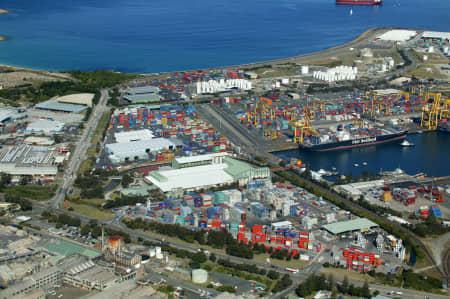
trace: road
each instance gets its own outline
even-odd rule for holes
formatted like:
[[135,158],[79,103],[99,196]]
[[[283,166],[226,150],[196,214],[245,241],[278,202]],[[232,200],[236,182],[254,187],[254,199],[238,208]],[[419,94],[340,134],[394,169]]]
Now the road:
[[367,215],[368,214],[379,223],[387,224],[398,230],[402,232],[410,238],[413,243],[420,247],[426,256],[429,261],[439,270],[440,274],[442,274],[442,272],[439,267],[438,267],[433,255],[429,248],[422,242],[423,241],[408,229],[404,227],[397,223],[389,221],[384,217],[373,212],[361,206],[357,203],[351,200],[345,198],[339,195],[320,185],[305,179],[293,171],[287,171],[290,175],[294,177],[300,181],[312,186],[316,189],[332,197],[333,197],[346,204],[346,206],[350,208],[354,211]]
[[97,105],[94,106],[90,118],[86,124],[82,135],[76,146],[64,175],[62,182],[59,186],[53,199],[49,200],[49,206],[53,208],[58,208],[64,199],[66,194],[72,187],[76,178],[77,171],[81,164],[86,158],[86,151],[91,145],[91,133],[95,131],[99,120],[104,112],[108,109],[106,105],[109,94],[108,95],[108,90],[101,90],[101,96]]

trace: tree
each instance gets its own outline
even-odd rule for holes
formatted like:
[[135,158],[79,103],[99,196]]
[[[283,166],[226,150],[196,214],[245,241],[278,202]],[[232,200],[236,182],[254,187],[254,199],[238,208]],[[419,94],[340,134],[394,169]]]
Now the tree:
[[368,282],[366,280],[361,290],[361,296],[365,297],[366,298],[370,298],[371,296]]
[[342,284],[342,291],[343,293],[347,293],[349,289],[349,283],[348,278],[349,277],[345,276]]
[[217,261],[215,260],[217,259],[215,254],[213,253],[211,253],[209,257],[209,260],[213,262]]
[[124,174],[122,178],[122,182],[121,183],[123,188],[128,188],[129,184],[133,182],[135,180],[128,174]]
[[279,272],[273,270],[269,270],[268,274],[267,272],[267,277],[271,279],[271,280],[275,280],[279,278],[280,275]]

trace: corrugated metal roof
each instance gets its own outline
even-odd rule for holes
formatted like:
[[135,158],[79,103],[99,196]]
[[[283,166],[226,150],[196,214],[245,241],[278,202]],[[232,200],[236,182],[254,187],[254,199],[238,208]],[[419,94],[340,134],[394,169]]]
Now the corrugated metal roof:
[[124,98],[133,104],[146,103],[150,103],[157,102],[161,101],[162,97],[160,95],[156,94],[137,94],[135,95],[125,95]]
[[61,111],[75,113],[80,113],[88,108],[87,106],[83,105],[71,104],[65,103],[61,103],[57,101],[53,100],[48,100],[35,105],[35,108],[40,109],[48,110]]
[[172,138],[154,138],[154,139],[134,141],[121,143],[117,143],[107,144],[105,148],[109,154],[110,153],[118,157],[131,157],[146,154],[147,148],[150,152],[155,151],[159,151],[163,149],[176,146],[175,142],[172,142]]
[[130,87],[125,90],[125,93],[130,95],[141,94],[156,93],[160,91],[161,90],[157,87],[153,86],[144,86],[142,87]]
[[358,218],[351,220],[347,221],[343,221],[325,225],[323,225],[323,228],[331,233],[335,235],[353,231],[360,231],[369,229],[374,227],[378,227],[378,224],[375,223],[371,221],[366,218]]

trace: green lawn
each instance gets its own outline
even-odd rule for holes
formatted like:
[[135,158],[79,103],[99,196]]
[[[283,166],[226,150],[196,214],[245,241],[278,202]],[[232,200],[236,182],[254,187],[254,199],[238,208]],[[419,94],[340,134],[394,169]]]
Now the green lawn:
[[91,143],[95,145],[100,142],[103,137],[103,133],[106,128],[108,125],[110,118],[110,113],[111,112],[107,111],[103,113],[98,123],[95,131]]
[[40,201],[46,201],[51,199],[55,195],[56,186],[14,186],[3,189],[3,194],[8,195],[29,199]]

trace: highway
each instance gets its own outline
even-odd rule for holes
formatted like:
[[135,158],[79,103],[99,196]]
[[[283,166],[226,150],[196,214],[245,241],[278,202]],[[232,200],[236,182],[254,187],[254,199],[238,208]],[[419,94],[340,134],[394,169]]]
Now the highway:
[[91,133],[95,131],[99,120],[104,112],[108,109],[106,105],[109,94],[108,95],[108,90],[101,90],[101,96],[97,105],[94,106],[92,110],[91,115],[87,123],[85,123],[85,127],[79,141],[74,145],[76,146],[63,177],[62,182],[57,189],[54,198],[49,201],[49,206],[53,208],[58,208],[64,199],[66,194],[72,187],[76,178],[77,171],[81,164],[86,158],[86,151],[91,145]]

